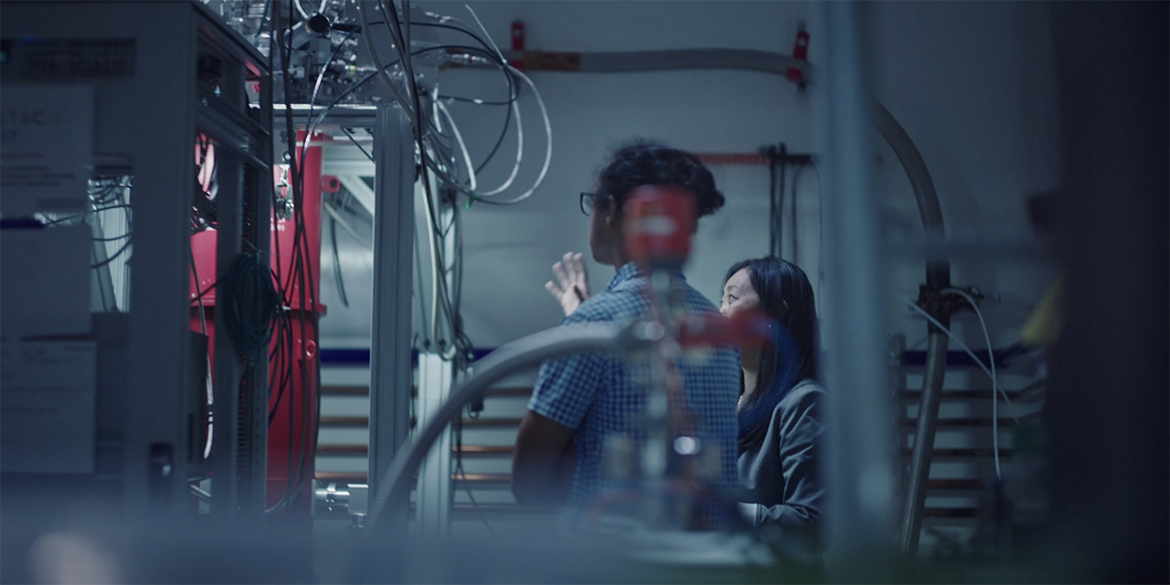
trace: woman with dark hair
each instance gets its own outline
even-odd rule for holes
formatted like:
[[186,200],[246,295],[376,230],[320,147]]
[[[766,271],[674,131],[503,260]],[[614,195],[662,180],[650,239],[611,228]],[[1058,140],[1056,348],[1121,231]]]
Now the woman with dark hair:
[[738,466],[745,512],[767,538],[777,538],[785,554],[793,560],[818,561],[823,548],[820,533],[825,491],[818,475],[819,443],[823,430],[819,407],[825,391],[817,381],[817,317],[812,287],[806,274],[796,265],[772,256],[739,262],[728,270],[722,294],[721,313],[728,317],[745,313],[761,314],[773,320],[774,341],[761,348],[741,348],[741,391],[739,406]]

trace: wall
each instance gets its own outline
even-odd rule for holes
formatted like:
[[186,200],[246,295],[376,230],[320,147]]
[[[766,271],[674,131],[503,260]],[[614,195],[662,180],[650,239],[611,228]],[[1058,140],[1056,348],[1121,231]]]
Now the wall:
[[[948,237],[980,244],[981,251],[952,259],[952,283],[958,286],[974,285],[989,297],[981,303],[993,347],[1002,348],[1017,341],[1019,328],[1056,276],[1051,256],[1033,235],[1026,211],[1026,196],[1057,188],[1058,136],[1054,64],[1046,6],[1041,3],[885,3],[868,5],[873,92],[903,126],[919,148],[937,189]],[[883,232],[889,241],[912,241],[922,237],[921,221],[910,185],[892,150],[875,137],[875,188],[881,200]],[[904,333],[908,345],[923,350],[926,322],[909,311],[901,297],[916,298],[925,276],[923,258],[892,252],[885,256],[887,331]],[[929,474],[932,479],[987,479],[996,473],[991,458],[934,461]],[[926,518],[921,548],[929,552],[943,533],[969,542],[976,520]],[[992,448],[992,433],[987,429],[939,428],[934,448]],[[980,354],[987,345],[979,322],[970,311],[954,315],[950,328]],[[1011,368],[997,372],[1000,385],[1009,390],[1021,389],[1037,378],[1037,362],[1019,359]],[[943,388],[992,390],[986,374],[974,368],[950,367]],[[944,402],[939,418],[992,417],[990,400]],[[930,492],[925,506],[943,508],[971,506],[978,501],[973,493]],[[1023,416],[1035,410],[1036,404],[1007,406],[999,400],[998,416]],[[905,383],[912,390],[922,388],[921,368],[907,368]],[[1000,426],[1000,449],[1012,449],[1012,432]],[[1004,477],[1013,478],[1012,459],[1003,462]],[[906,413],[915,414],[918,406],[910,405]]]
[[[991,298],[983,306],[995,347],[1014,343],[1020,325],[1055,276],[1052,264],[1033,240],[1025,205],[1027,195],[1056,188],[1058,134],[1053,59],[1044,3],[892,2],[866,4],[873,90],[916,142],[936,185],[949,235],[994,245],[995,252],[954,261],[952,279],[956,285],[976,285]],[[548,176],[535,196],[520,205],[499,208],[475,203],[465,214],[465,283],[463,313],[468,334],[478,347],[492,348],[559,322],[559,308],[543,289],[552,265],[566,250],[587,251],[585,218],[577,208],[577,193],[590,188],[608,147],[634,136],[656,137],[681,148],[711,152],[752,152],[764,144],[786,142],[791,150],[809,152],[815,149],[814,86],[805,93],[779,77],[747,72],[697,71],[620,74],[531,73],[552,118],[554,153]],[[601,51],[715,47],[790,52],[797,23],[807,18],[809,5],[795,2],[471,2],[496,42],[506,42],[510,22],[524,20],[530,50]],[[726,209],[700,223],[695,256],[687,271],[689,282],[716,302],[725,268],[736,260],[765,253],[767,245],[768,180],[766,167],[713,167],[713,172],[728,201]],[[921,224],[911,187],[896,157],[874,132],[873,140],[875,195],[881,199],[882,230],[889,239],[906,241],[922,235]],[[890,253],[886,256],[887,331],[906,334],[910,347],[920,346],[927,330],[898,297],[915,297],[925,274],[921,258]],[[797,260],[820,290],[819,174],[806,171],[798,176]],[[503,117],[502,107],[451,105],[474,160],[481,161],[496,140]],[[322,323],[323,337],[359,339],[368,334],[368,295],[347,314],[336,306],[330,263],[322,262],[322,291],[332,315]],[[506,96],[499,72],[450,69],[442,74],[440,93],[496,99]],[[524,117],[524,164],[515,184],[528,188],[538,172],[545,144],[536,106],[528,93],[521,100]],[[371,259],[342,237],[347,280],[357,286],[370,283]],[[515,136],[509,132],[496,161],[479,177],[484,185],[499,184],[511,169]],[[990,432],[939,433],[936,447],[990,447]],[[973,349],[986,347],[980,327],[971,312],[955,316],[953,327]],[[934,467],[935,477],[972,477],[987,473],[988,460],[977,465],[945,462]],[[981,371],[949,369],[947,388],[989,388]],[[473,23],[462,2],[421,2],[424,8]],[[990,404],[947,405],[942,416],[990,416]],[[1005,388],[1020,388],[1034,375],[1026,364],[1000,376]],[[613,271],[589,262],[592,289],[603,288]],[[927,506],[966,505],[971,499],[932,496]],[[816,67],[820,37],[813,22],[810,59]],[[911,370],[908,387],[921,386],[921,377]],[[442,30],[444,42],[467,42]],[[787,226],[783,254],[792,255]],[[886,380],[874,380],[875,391],[885,387]]]
[[[558,323],[559,307],[542,287],[552,276],[551,267],[567,250],[587,251],[586,219],[578,209],[578,192],[590,190],[595,173],[610,147],[634,136],[657,138],[684,149],[712,152],[753,152],[762,145],[783,141],[806,153],[810,149],[809,98],[780,77],[749,72],[706,71],[615,74],[531,73],[551,116],[554,150],[548,177],[534,196],[522,204],[505,208],[476,204],[464,214],[466,271],[463,313],[469,335],[478,346],[492,347]],[[804,19],[808,7],[802,3],[729,2],[471,2],[473,8],[497,42],[507,43],[510,22],[516,19],[526,22],[528,49],[588,51],[718,47],[790,52],[798,21]],[[694,287],[717,301],[724,269],[738,259],[767,252],[767,167],[717,167],[712,170],[728,201],[721,213],[701,221],[694,258],[687,273]],[[501,107],[450,105],[475,162],[483,159],[500,133],[504,112]],[[537,108],[528,91],[521,99],[525,148],[516,195],[532,184],[543,160],[545,140]],[[441,93],[499,99],[507,94],[499,72],[450,69],[441,78]],[[481,185],[498,185],[507,176],[515,156],[515,137],[510,132],[497,157],[481,176]],[[475,26],[463,2],[420,2],[427,10],[456,16]],[[592,289],[601,290],[612,276],[612,269],[589,263]],[[442,41],[466,43],[459,35],[440,31]],[[805,198],[815,198],[815,183],[807,181]]]
[[[936,186],[949,236],[995,244],[1000,253],[954,261],[952,279],[956,285],[976,285],[987,295],[997,295],[1002,301],[984,303],[996,347],[1014,342],[1019,325],[1052,280],[1051,262],[1030,247],[1031,232],[1025,207],[1027,195],[1057,188],[1057,132],[1054,64],[1046,8],[1043,3],[893,2],[872,5],[874,73],[873,90],[918,145]],[[879,144],[876,183],[882,195],[886,233],[893,238],[922,234],[909,182],[889,147]],[[914,298],[924,277],[920,261],[890,257],[890,289]],[[906,308],[894,297],[891,301],[892,328],[906,330],[912,343],[924,334],[921,320],[909,325],[902,317]],[[978,324],[967,315],[957,317],[957,329]],[[969,343],[973,347],[984,346],[981,333]]]
[[[712,71],[597,74],[534,72],[531,76],[543,94],[553,125],[554,157],[548,176],[538,193],[523,205],[501,208],[478,206],[465,216],[467,251],[465,317],[472,340],[489,347],[559,322],[559,308],[541,287],[552,276],[551,266],[566,250],[587,251],[586,219],[578,209],[578,192],[591,190],[594,176],[609,147],[635,136],[658,138],[683,149],[712,152],[752,152],[764,144],[785,141],[797,148],[809,148],[809,99],[781,78],[760,73]],[[804,18],[807,6],[795,3],[722,2],[483,2],[471,4],[495,39],[504,42],[512,19],[526,22],[528,49],[598,51],[709,47],[740,48],[790,52],[797,20]],[[766,251],[767,171],[763,166],[713,169],[729,203],[718,215],[701,221],[695,256],[688,272],[692,285],[715,300],[727,265],[746,256]],[[502,110],[474,118],[465,106],[456,113],[475,153],[485,153],[497,136]],[[536,174],[544,144],[535,106],[525,99],[525,165],[517,182],[527,186]],[[499,74],[454,72],[443,80],[444,93],[472,92],[485,77],[492,83]],[[482,180],[496,185],[507,173],[514,143],[505,140],[504,157]],[[437,12],[456,15],[470,22],[462,2],[424,3]],[[612,275],[612,269],[590,263],[591,287],[600,291]]]
[[[750,152],[767,143],[786,142],[792,150],[813,150],[812,95],[777,77],[751,72],[693,71],[614,74],[532,72],[552,119],[554,151],[548,175],[532,199],[509,208],[475,204],[465,214],[466,268],[463,312],[468,333],[479,347],[492,347],[557,323],[560,309],[541,287],[551,276],[551,266],[566,250],[586,251],[586,219],[577,208],[577,193],[589,189],[608,148],[632,136],[656,137],[681,148],[711,152]],[[1012,243],[1029,236],[1024,197],[1055,186],[1055,119],[1051,51],[1044,5],[1033,3],[896,2],[869,4],[875,92],[917,143],[938,189],[949,234]],[[718,47],[790,52],[797,23],[806,19],[808,4],[787,2],[480,2],[470,3],[495,41],[506,44],[510,22],[525,21],[529,49],[591,51]],[[702,292],[717,301],[724,269],[734,261],[767,251],[767,172],[765,167],[713,167],[716,178],[729,203],[719,214],[702,220],[687,278]],[[954,264],[954,282],[975,285],[1003,300],[986,308],[998,345],[1007,344],[1051,278],[1048,264],[1030,252]],[[875,175],[887,235],[904,238],[921,232],[915,201],[900,164],[875,134]],[[798,177],[798,261],[819,287],[819,180],[806,171]],[[498,136],[503,120],[503,107],[451,104],[474,161],[482,160]],[[533,183],[543,160],[545,137],[531,91],[520,100],[524,119],[524,161],[511,193],[519,193]],[[499,72],[448,69],[441,77],[440,93],[497,99],[507,95]],[[919,259],[890,258],[889,289],[914,297],[924,274]],[[497,185],[507,176],[515,156],[514,124],[495,159],[480,176],[481,185]],[[922,336],[923,322],[905,319],[907,312],[896,298],[890,300],[890,329],[907,331],[911,344]],[[361,339],[369,320],[343,318],[338,314],[335,327],[324,321],[322,335]],[[462,2],[421,2],[423,8],[474,23]],[[603,289],[613,271],[589,262],[592,289]],[[347,256],[342,263],[360,270],[369,270],[369,259]],[[439,30],[442,42],[467,43],[457,34]],[[815,30],[809,53],[815,66],[819,47]],[[330,266],[324,262],[324,288],[331,288]],[[957,330],[975,321],[959,316]]]

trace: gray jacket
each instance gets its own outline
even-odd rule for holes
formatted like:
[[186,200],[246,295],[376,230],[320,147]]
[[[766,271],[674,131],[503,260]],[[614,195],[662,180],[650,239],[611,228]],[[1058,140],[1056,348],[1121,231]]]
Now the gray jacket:
[[739,478],[744,491],[741,495],[742,508],[763,533],[772,533],[807,555],[823,551],[820,526],[824,508],[825,490],[819,476],[818,463],[823,432],[822,406],[825,391],[816,381],[807,379],[798,383],[777,405],[772,414],[766,434],[760,442],[749,446],[738,458]]

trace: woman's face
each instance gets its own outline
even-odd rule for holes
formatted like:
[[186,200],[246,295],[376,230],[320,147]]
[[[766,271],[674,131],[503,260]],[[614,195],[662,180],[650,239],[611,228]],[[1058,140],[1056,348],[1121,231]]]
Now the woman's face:
[[760,310],[760,300],[758,294],[752,286],[748,267],[744,267],[732,275],[724,285],[721,303],[720,311],[726,318],[745,313],[753,312],[757,314]]

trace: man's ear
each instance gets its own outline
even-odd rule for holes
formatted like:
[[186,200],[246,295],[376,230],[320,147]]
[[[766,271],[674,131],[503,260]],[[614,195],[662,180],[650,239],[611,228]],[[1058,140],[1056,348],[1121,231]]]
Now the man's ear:
[[605,202],[605,213],[604,218],[606,226],[612,228],[617,227],[620,222],[621,216],[621,211],[615,198],[611,195],[606,197]]

